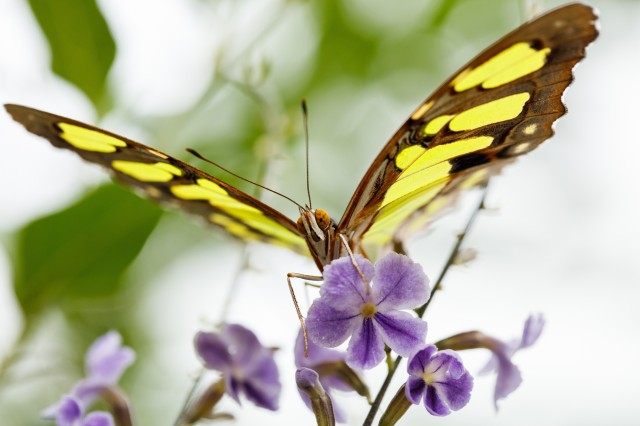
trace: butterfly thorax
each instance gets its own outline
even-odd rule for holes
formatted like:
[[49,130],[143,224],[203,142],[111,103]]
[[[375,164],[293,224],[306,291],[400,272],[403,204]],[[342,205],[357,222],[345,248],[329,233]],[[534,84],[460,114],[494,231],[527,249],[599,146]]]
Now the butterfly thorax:
[[336,258],[341,256],[341,243],[337,233],[337,225],[327,212],[321,209],[312,209],[306,206],[300,209],[300,216],[296,224],[299,232],[303,234],[305,238],[311,254],[319,269],[323,270],[324,266]]

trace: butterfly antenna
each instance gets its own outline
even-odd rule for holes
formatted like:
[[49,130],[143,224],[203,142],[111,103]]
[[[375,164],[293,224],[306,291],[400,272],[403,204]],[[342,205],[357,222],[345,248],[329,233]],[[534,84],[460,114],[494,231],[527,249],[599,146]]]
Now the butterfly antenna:
[[306,159],[305,157],[306,167],[306,185],[309,204],[309,208],[312,208],[311,196],[310,194],[309,159],[309,141],[308,118],[308,113],[306,100],[302,98],[301,105],[303,117],[303,123],[305,134],[305,151]]
[[239,175],[235,173],[215,162],[203,156],[193,149],[189,148],[186,148],[186,151],[198,158],[214,166],[235,177],[258,187],[281,197],[291,202],[301,209],[305,209],[301,205],[291,198],[279,192],[258,183],[250,180]]

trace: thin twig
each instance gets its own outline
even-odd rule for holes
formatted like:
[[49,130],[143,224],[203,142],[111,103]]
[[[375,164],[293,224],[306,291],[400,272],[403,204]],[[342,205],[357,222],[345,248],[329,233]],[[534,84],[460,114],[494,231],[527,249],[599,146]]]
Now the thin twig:
[[427,308],[433,299],[436,292],[441,288],[441,284],[450,267],[454,264],[463,241],[470,231],[479,212],[485,208],[485,201],[488,190],[488,186],[485,186],[480,201],[469,218],[463,232],[457,235],[457,239],[444,267],[431,291],[429,300],[423,305],[416,310],[416,312],[420,318],[422,318]]

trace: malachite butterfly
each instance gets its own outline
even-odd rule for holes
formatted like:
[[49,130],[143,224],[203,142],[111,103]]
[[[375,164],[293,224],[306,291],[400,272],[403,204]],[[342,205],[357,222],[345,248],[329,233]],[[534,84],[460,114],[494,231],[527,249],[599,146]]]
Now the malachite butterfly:
[[199,216],[235,237],[247,241],[260,241],[283,246],[312,257],[320,269],[333,260],[348,253],[341,240],[346,241],[353,252],[374,258],[391,249],[402,250],[404,242],[454,202],[457,195],[465,189],[484,185],[488,179],[516,157],[531,151],[553,134],[552,123],[566,112],[560,98],[572,79],[572,67],[584,57],[586,47],[597,37],[596,16],[589,6],[570,3],[522,25],[479,54],[446,81],[414,111],[378,154],[358,186],[341,219],[335,222],[322,210],[303,207],[297,223],[259,200],[204,172],[157,150],[101,129],[70,119],[18,105],[5,105],[7,111],[29,131],[47,139],[55,146],[73,151],[87,161],[102,165],[120,182],[141,192],[149,198]]

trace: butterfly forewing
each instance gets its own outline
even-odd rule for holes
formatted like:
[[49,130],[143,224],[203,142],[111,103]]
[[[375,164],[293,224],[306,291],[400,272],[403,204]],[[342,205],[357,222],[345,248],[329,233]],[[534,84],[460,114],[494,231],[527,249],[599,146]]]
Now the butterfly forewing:
[[234,237],[247,241],[261,241],[283,246],[304,254],[310,254],[305,241],[291,220],[277,211],[245,193],[185,163],[159,151],[115,134],[60,116],[17,105],[4,106],[15,120],[22,124],[31,132],[48,139],[54,146],[74,151],[85,160],[105,167],[118,181],[137,190],[153,200],[179,208],[223,229]]
[[352,248],[369,253],[404,241],[454,202],[459,191],[483,184],[516,156],[529,152],[553,134],[552,123],[566,112],[560,98],[572,79],[572,67],[584,57],[585,47],[598,36],[595,26],[596,17],[591,7],[573,3],[550,12],[521,26],[485,50],[463,67],[432,94],[397,131],[375,160],[359,185],[337,229],[351,239]]

